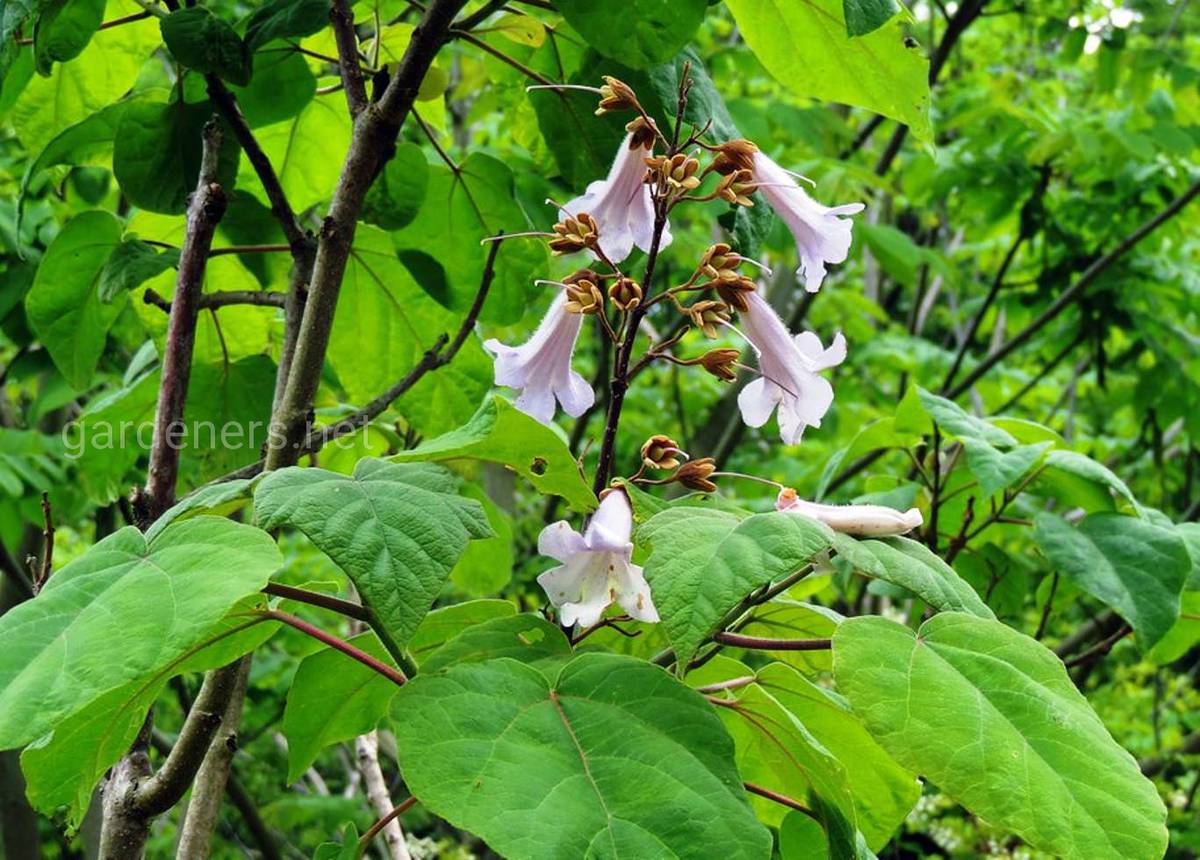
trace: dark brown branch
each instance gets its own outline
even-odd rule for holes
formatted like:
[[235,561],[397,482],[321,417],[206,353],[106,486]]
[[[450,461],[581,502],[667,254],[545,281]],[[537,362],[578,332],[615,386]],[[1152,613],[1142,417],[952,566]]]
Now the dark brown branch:
[[1147,220],[1112,249],[1089,266],[1074,284],[1069,287],[1036,318],[1020,332],[982,360],[966,377],[945,394],[953,399],[965,392],[996,365],[1022,346],[1064,310],[1082,297],[1090,285],[1115,262],[1152,232],[1179,212],[1200,193],[1200,179],[1153,217]]
[[368,105],[356,120],[353,138],[321,232],[308,299],[306,303],[288,379],[278,403],[266,463],[268,470],[295,462],[302,449],[308,417],[319,384],[339,293],[354,239],[358,219],[368,189],[391,150],[416,97],[420,85],[464,0],[434,0],[417,26],[395,73],[379,101]]
[[459,20],[453,25],[453,29],[457,31],[470,31],[483,22],[495,12],[501,10],[506,4],[508,0],[491,0],[475,12]]
[[354,28],[353,13],[347,0],[331,0],[330,19],[339,56],[338,64],[351,116],[356,117],[364,110],[368,102],[364,79],[359,60],[357,35]]
[[409,680],[403,673],[355,647],[341,638],[328,633],[295,616],[276,610],[268,610],[261,613],[266,617],[282,622],[318,640],[387,678],[400,687]]
[[794,651],[805,651],[828,650],[832,648],[831,639],[779,639],[744,635],[730,632],[719,631],[712,636],[713,641],[723,645],[759,650]]
[[37,577],[32,584],[35,593],[41,590],[51,576],[52,571],[55,529],[53,523],[51,506],[49,500],[48,493],[42,492],[41,507],[43,515],[43,555]]
[[263,592],[270,595],[305,603],[330,610],[355,619],[366,622],[371,622],[371,614],[366,608],[358,604],[335,597],[304,589],[273,582],[263,588]]
[[508,55],[503,53],[486,42],[465,31],[454,29],[451,34],[456,38],[466,41],[512,67],[526,76],[542,85],[554,86],[554,82]]
[[207,258],[215,230],[226,209],[227,201],[224,191],[217,181],[218,161],[222,133],[220,124],[213,117],[203,129],[203,153],[198,185],[188,207],[186,234],[178,268],[175,294],[172,303],[162,363],[162,371],[145,495],[146,521],[153,521],[174,502],[180,452],[177,436],[181,430]]
[[[287,294],[262,290],[238,290],[234,291],[223,291],[200,295],[198,309],[215,309],[235,305],[249,305],[269,307],[285,307]],[[143,295],[143,301],[169,313],[172,308],[172,301],[166,299],[150,288]]]
[[199,693],[189,712],[178,739],[163,764],[153,776],[139,785],[131,802],[139,815],[146,817],[160,814],[169,809],[183,797],[205,757],[212,739],[221,726],[223,710],[237,679],[237,672],[227,667],[207,675]]
[[264,860],[282,860],[282,856],[273,833],[262,819],[255,801],[239,780],[231,774],[227,783],[227,793],[230,800],[237,809],[243,821],[253,837]]
[[290,251],[290,245],[286,244],[262,244],[258,245],[228,246],[210,250],[209,256],[214,257],[226,255],[239,254],[285,252]]
[[419,801],[414,797],[409,797],[398,805],[387,814],[375,822],[362,836],[359,841],[360,850],[365,849],[370,843],[389,823],[415,805]]
[[1116,643],[1133,631],[1129,624],[1122,624],[1116,631],[1078,656],[1066,661],[1064,665],[1069,669],[1091,662],[1108,654]]

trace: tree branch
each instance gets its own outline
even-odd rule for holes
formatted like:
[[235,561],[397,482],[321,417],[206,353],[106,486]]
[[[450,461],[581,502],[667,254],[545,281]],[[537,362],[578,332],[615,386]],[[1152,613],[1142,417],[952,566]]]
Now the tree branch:
[[180,452],[177,437],[182,428],[182,419],[187,392],[202,288],[208,255],[215,230],[226,209],[227,201],[224,191],[217,181],[218,157],[222,134],[220,125],[214,117],[203,129],[203,154],[197,189],[189,203],[185,239],[178,268],[175,295],[172,303],[162,363],[162,371],[145,495],[144,515],[147,522],[153,521],[174,502]]
[[1082,297],[1090,285],[1115,262],[1152,232],[1179,212],[1200,193],[1200,179],[1173,200],[1161,211],[1146,221],[1108,252],[1089,266],[1074,284],[1069,287],[1024,329],[986,357],[961,381],[946,392],[947,397],[955,398],[965,392],[996,365],[1022,346],[1064,310]]
[[364,79],[359,61],[357,35],[354,28],[353,13],[347,0],[331,0],[330,18],[339,57],[339,68],[351,117],[357,117],[366,107],[368,103]]
[[[287,294],[262,290],[235,290],[203,294],[198,298],[198,310],[215,309],[233,305],[248,305],[268,307],[286,307]],[[172,301],[166,299],[152,289],[147,289],[143,295],[143,302],[155,306],[168,313],[172,310]]]
[[380,764],[378,754],[379,741],[377,732],[373,730],[356,738],[355,745],[359,770],[363,777],[367,796],[379,819],[386,822],[380,830],[383,836],[391,860],[412,860],[398,819],[398,815],[390,815],[395,810]]

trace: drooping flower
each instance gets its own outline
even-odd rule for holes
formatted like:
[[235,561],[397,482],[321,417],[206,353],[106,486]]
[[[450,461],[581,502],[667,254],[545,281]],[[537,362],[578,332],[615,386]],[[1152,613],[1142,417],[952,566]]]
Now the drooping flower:
[[564,521],[555,522],[543,529],[538,540],[539,553],[562,563],[538,576],[538,582],[560,614],[561,624],[568,626],[576,624],[586,628],[597,624],[606,608],[615,601],[631,617],[640,621],[657,622],[659,617],[641,567],[631,563],[632,508],[625,491],[617,487],[606,494],[582,535]]
[[[585,193],[565,204],[561,209],[569,215],[588,213],[596,222],[600,249],[609,260],[617,264],[628,256],[635,245],[647,252],[652,245],[655,216],[650,187],[643,182],[648,170],[645,161],[653,152],[653,138],[631,132],[622,143],[607,177],[589,184]],[[669,227],[665,225],[659,247],[666,247],[671,241]]]
[[793,337],[777,314],[757,291],[746,294],[747,309],[739,317],[744,334],[758,354],[761,376],[748,384],[739,394],[738,402],[744,422],[751,427],[762,427],[777,407],[781,439],[788,444],[798,443],[806,426],[818,427],[833,400],[832,385],[817,372],[840,364],[846,357],[846,342],[838,333],[828,349],[823,348],[818,336],[811,332],[803,332]]
[[583,318],[581,314],[569,312],[566,307],[568,299],[565,289],[556,296],[534,334],[526,343],[518,347],[507,346],[492,338],[484,343],[485,348],[495,355],[494,376],[496,385],[517,389],[521,392],[515,402],[517,408],[548,425],[554,417],[556,399],[568,416],[577,417],[593,405],[595,393],[587,381],[571,367],[571,361]]
[[826,272],[826,263],[840,263],[846,260],[851,243],[852,221],[841,216],[854,214],[864,209],[864,204],[856,203],[827,207],[812,199],[789,173],[760,151],[755,151],[752,156],[754,179],[760,192],[789,228],[796,240],[800,261],[796,276],[802,279],[808,292],[818,292]]
[[915,507],[903,512],[892,508],[876,505],[828,505],[801,500],[793,488],[782,488],[776,502],[776,509],[805,516],[820,521],[836,531],[862,537],[877,537],[903,534],[924,524],[921,512]]

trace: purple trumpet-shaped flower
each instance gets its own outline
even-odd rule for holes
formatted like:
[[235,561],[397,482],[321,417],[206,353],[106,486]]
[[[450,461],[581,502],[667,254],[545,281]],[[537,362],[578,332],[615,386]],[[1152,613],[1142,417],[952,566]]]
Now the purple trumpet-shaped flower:
[[485,348],[495,355],[494,376],[496,385],[512,388],[521,391],[515,402],[516,407],[546,425],[553,421],[556,399],[568,416],[577,417],[593,405],[595,393],[587,381],[571,367],[571,363],[583,316],[566,310],[567,295],[564,291],[557,295],[531,338],[520,347],[510,347],[492,338],[484,343]]
[[915,507],[903,512],[889,507],[874,505],[831,505],[815,503],[800,499],[793,488],[782,488],[776,502],[776,510],[805,516],[820,521],[835,531],[862,537],[878,537],[904,534],[924,524],[921,512]]
[[842,217],[862,211],[865,205],[858,203],[827,207],[814,200],[806,193],[789,173],[760,151],[754,151],[752,158],[754,178],[758,189],[784,221],[796,240],[800,261],[796,276],[802,279],[808,292],[818,292],[826,272],[826,263],[840,263],[846,260],[851,243],[852,221]]
[[[634,245],[648,252],[653,240],[655,216],[650,187],[644,182],[647,171],[646,158],[653,154],[652,137],[649,146],[641,145],[646,136],[631,133],[624,139],[606,179],[589,183],[585,193],[562,206],[564,213],[573,216],[583,213],[590,214],[597,224],[600,249],[611,262],[618,263],[628,257]],[[669,226],[664,226],[659,248],[666,247],[671,241]]]
[[761,376],[748,384],[740,393],[738,402],[744,422],[751,427],[762,427],[777,408],[781,439],[788,444],[798,443],[806,426],[819,426],[833,399],[832,385],[817,372],[840,364],[846,357],[846,342],[838,333],[829,349],[824,349],[817,335],[805,331],[793,337],[777,314],[758,292],[750,292],[746,295],[747,309],[739,314],[742,329],[747,339],[757,352]]
[[582,535],[564,521],[553,522],[541,531],[538,543],[539,553],[562,563],[538,576],[538,582],[560,613],[560,622],[566,626],[577,624],[585,628],[597,625],[606,608],[615,601],[631,617],[640,621],[657,622],[659,617],[641,567],[631,563],[632,508],[625,492],[617,487],[606,494]]

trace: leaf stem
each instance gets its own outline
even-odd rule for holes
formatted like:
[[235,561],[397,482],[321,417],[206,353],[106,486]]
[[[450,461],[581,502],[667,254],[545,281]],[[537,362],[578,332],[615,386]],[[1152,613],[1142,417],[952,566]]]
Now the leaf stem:
[[829,650],[832,646],[831,639],[780,639],[752,636],[722,631],[713,634],[713,641],[719,644],[757,650],[803,651]]
[[270,582],[262,590],[266,594],[292,600],[327,609],[357,620],[367,622],[371,621],[371,614],[367,609],[359,604],[348,601],[329,595],[279,583]]
[[342,639],[310,624],[295,616],[278,610],[264,610],[259,613],[264,617],[282,622],[310,636],[366,666],[399,686],[403,686],[409,680],[403,673],[359,649]]

